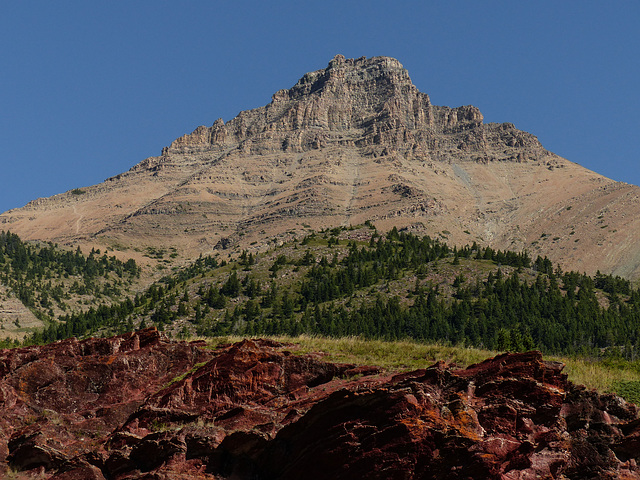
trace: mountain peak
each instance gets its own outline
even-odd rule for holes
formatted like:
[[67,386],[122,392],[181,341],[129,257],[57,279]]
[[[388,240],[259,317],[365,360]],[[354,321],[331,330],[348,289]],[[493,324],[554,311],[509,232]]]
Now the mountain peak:
[[474,242],[501,249],[520,250],[525,248],[533,255],[545,255],[565,268],[589,272],[615,273],[632,278],[640,278],[640,244],[635,233],[640,229],[639,187],[621,185],[571,163],[546,150],[534,135],[517,129],[512,123],[484,123],[479,109],[470,105],[453,108],[432,104],[428,95],[417,90],[399,60],[387,57],[349,59],[337,54],[326,67],[303,75],[295,85],[275,93],[269,104],[241,112],[226,122],[219,119],[175,140],[156,157],[149,157],[128,171],[95,186],[40,200],[0,216],[0,223],[24,238],[92,246],[121,245],[132,250],[174,248],[185,260],[218,248],[263,248],[296,235],[305,235],[308,228],[319,229],[372,222],[382,231],[396,227],[443,238],[457,245]]
[[355,59],[347,59],[342,55],[336,55],[329,63],[326,68],[305,74],[289,92],[291,98],[325,90],[336,91],[336,87],[347,86],[354,88],[371,87],[367,84],[379,84],[384,88],[399,88],[406,87],[410,90],[415,90],[408,73],[399,61],[390,57],[373,57],[369,59],[362,57]]
[[366,128],[377,122],[384,122],[391,117],[410,128],[427,127],[433,123],[430,101],[428,95],[419,92],[412,82],[408,73],[397,59],[386,57],[347,59],[341,55],[336,55],[324,69],[306,73],[291,89],[278,91],[273,97],[272,106],[289,102],[311,105],[313,112],[304,126],[322,127],[331,130],[346,130],[354,128]]
[[176,140],[164,153],[186,153],[212,149],[215,144],[226,149],[235,144],[246,150],[257,140],[261,152],[294,149],[301,151],[318,148],[336,141],[344,141],[348,136],[350,144],[361,146],[379,144],[394,148],[409,148],[425,139],[442,133],[473,129],[482,125],[483,117],[477,107],[467,106],[455,108],[433,106],[428,95],[419,91],[412,83],[408,73],[397,59],[386,57],[347,59],[341,55],[335,55],[326,68],[307,73],[292,87],[275,92],[269,105],[252,110],[244,111],[225,125],[218,120],[211,128],[199,127],[190,135],[186,135]]

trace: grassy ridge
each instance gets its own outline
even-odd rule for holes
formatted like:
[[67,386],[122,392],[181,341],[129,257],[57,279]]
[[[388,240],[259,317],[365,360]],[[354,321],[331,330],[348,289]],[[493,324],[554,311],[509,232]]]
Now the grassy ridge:
[[[326,354],[326,361],[380,366],[391,372],[424,368],[429,366],[440,360],[458,365],[463,368],[499,354],[503,352],[473,348],[422,343],[406,340],[398,341],[369,340],[356,337],[332,338],[303,335],[297,337],[279,336],[271,336],[270,339],[295,345],[294,352],[300,354],[319,352]],[[589,359],[577,357],[545,356],[545,359],[559,361],[566,365],[564,370],[570,381],[604,393],[616,393],[628,401],[640,404],[640,363],[634,362]],[[246,337],[236,336],[226,336],[205,339],[211,344],[216,345],[239,341]]]

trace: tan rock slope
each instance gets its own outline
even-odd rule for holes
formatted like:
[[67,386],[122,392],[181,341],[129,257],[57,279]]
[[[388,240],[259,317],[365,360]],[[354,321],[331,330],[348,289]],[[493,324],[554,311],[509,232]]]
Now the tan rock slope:
[[226,246],[257,248],[307,229],[373,222],[381,231],[396,226],[444,238],[454,244],[478,243],[504,249],[527,250],[533,255],[546,255],[565,268],[594,273],[598,270],[631,278],[640,278],[640,187],[613,181],[546,151],[534,136],[507,124],[484,124],[481,112],[471,105],[455,108],[433,106],[427,94],[419,92],[398,60],[386,57],[346,59],[338,54],[325,69],[305,74],[293,88],[276,92],[268,105],[242,113],[225,124],[220,118],[210,127],[202,126],[163,149],[161,156],[148,158],[129,170],[100,184],[35,201],[0,215],[0,229],[10,230],[24,238],[84,245],[104,245],[117,248],[174,247],[182,260]]

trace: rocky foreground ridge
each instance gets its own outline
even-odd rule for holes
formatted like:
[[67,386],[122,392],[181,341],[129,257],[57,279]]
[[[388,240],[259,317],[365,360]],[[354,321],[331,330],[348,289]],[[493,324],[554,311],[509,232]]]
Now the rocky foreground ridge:
[[535,479],[621,479],[640,479],[640,422],[637,408],[612,395],[600,395],[568,382],[561,363],[544,361],[538,352],[501,355],[464,369],[439,362],[424,369],[393,375],[376,368],[327,363],[318,355],[295,355],[289,346],[266,340],[247,340],[210,351],[203,342],[169,342],[154,328],[106,339],[66,340],[50,345],[0,351],[0,474],[14,478],[91,479],[329,479],[377,478],[382,479]]
[[468,106],[455,108],[433,105],[428,95],[417,90],[401,63],[390,57],[346,59],[339,54],[323,69],[305,74],[292,88],[277,91],[268,105],[242,112],[228,122],[218,119],[210,127],[202,126],[172,142],[159,156],[147,158],[131,169],[100,184],[35,201],[0,215],[0,227],[28,239],[123,250],[125,256],[147,248],[172,248],[184,263],[217,248],[257,248],[294,235],[303,235],[305,230],[373,222],[381,231],[396,227],[445,238],[449,243],[461,245],[474,243],[546,256],[566,268],[593,274],[598,270],[631,278],[640,278],[640,187],[613,181],[548,152],[535,137],[508,123],[485,123],[479,108]]

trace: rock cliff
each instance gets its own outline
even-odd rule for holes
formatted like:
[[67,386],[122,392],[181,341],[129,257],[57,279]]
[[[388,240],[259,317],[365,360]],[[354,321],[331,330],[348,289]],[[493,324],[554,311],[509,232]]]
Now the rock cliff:
[[527,250],[533,255],[546,255],[566,268],[594,274],[597,270],[633,278],[640,277],[640,187],[615,182],[548,152],[535,137],[509,123],[485,124],[478,108],[471,106],[452,108],[436,105],[413,85],[407,72],[397,60],[386,57],[346,59],[339,54],[323,69],[305,74],[292,88],[275,92],[269,105],[242,112],[228,122],[218,119],[210,127],[202,126],[172,142],[158,157],[150,157],[129,170],[100,184],[43,199],[0,215],[0,228],[11,230],[24,238],[120,249],[161,248],[175,248],[184,263],[201,253],[210,253],[217,247],[268,246],[268,242],[304,233],[305,228],[323,228],[372,221],[379,229],[406,228],[460,244],[476,242],[502,249]]
[[86,479],[296,479],[411,478],[419,479],[573,479],[640,478],[640,422],[637,408],[612,395],[600,395],[568,382],[559,363],[544,361],[538,352],[501,355],[464,369],[440,362],[420,370],[391,375],[378,368],[326,363],[316,355],[295,355],[287,345],[264,340],[248,340],[210,350],[202,343],[168,342],[154,328],[107,339],[67,340],[46,346],[0,351],[0,468],[17,478]]

